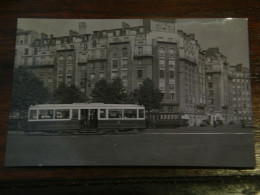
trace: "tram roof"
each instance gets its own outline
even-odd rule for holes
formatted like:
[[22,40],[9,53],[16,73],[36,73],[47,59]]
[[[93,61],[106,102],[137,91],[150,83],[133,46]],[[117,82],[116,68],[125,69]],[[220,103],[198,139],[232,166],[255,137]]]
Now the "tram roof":
[[53,109],[58,108],[62,109],[63,108],[87,108],[85,109],[92,108],[123,108],[121,109],[128,108],[144,108],[144,106],[137,105],[133,104],[113,104],[95,103],[75,103],[71,104],[40,104],[32,106],[29,107],[32,109],[45,108]]

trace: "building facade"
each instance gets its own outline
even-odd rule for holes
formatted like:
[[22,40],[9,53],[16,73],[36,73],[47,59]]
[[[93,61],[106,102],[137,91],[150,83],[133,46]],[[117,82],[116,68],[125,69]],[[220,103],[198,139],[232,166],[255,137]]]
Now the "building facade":
[[[117,77],[121,78],[127,92],[129,93],[140,86],[145,78],[149,78],[153,80],[155,86],[161,91],[163,98],[161,105],[160,112],[171,112],[181,114],[183,118],[189,119],[190,125],[199,125],[204,119],[217,120],[221,120],[226,123],[239,118],[233,116],[245,111],[239,109],[232,104],[234,99],[230,93],[230,89],[233,89],[233,84],[237,85],[229,72],[230,67],[225,56],[221,54],[217,48],[211,48],[205,51],[202,50],[194,34],[188,34],[175,28],[175,20],[152,20],[148,19],[143,21],[143,25],[139,26],[131,27],[123,21],[121,28],[116,29],[95,31],[91,34],[87,34],[87,24],[83,22],[79,22],[79,28],[78,32],[70,30],[68,36],[60,37],[49,36],[43,33],[39,34],[34,31],[28,31],[18,30],[17,35],[16,54],[15,67],[24,66],[31,70],[45,85],[52,92],[62,83],[69,85],[76,85],[82,92],[91,98],[91,92],[96,82],[103,78],[110,82]],[[238,89],[245,89],[245,86]],[[246,96],[247,100],[250,96]]]
[[231,91],[233,95],[233,100],[232,98],[233,106],[233,113],[234,119],[235,121],[242,120],[252,120],[252,112],[251,95],[250,74],[250,72],[248,68],[243,66],[243,64],[237,64],[239,65],[231,66],[230,70],[233,72],[232,87]]

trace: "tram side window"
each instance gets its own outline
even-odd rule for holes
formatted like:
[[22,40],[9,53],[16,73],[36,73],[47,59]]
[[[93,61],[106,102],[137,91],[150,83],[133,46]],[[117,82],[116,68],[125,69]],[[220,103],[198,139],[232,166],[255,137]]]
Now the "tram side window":
[[124,112],[124,118],[137,118],[137,110],[135,109],[125,109]]
[[37,110],[30,110],[29,117],[30,120],[36,120],[37,118]]
[[140,109],[138,110],[139,112],[139,118],[144,118],[144,109]]
[[106,118],[106,109],[100,109],[100,118]]
[[57,109],[59,110],[55,110],[55,119],[69,119],[70,117],[70,110],[68,109]]
[[53,115],[54,111],[50,109],[46,110],[39,110],[39,119],[53,119]]
[[118,109],[110,109],[109,112],[109,118],[122,118],[122,110]]
[[72,112],[72,119],[74,120],[78,120],[78,109],[73,109]]

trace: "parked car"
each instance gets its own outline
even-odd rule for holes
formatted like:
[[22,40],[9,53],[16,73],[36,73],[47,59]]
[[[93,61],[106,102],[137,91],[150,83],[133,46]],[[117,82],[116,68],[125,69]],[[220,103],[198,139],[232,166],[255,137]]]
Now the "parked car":
[[250,120],[242,120],[241,123],[242,128],[253,128],[254,126],[252,121]]
[[200,122],[200,127],[205,127],[210,126],[210,121],[208,120],[204,120],[206,119],[202,120],[201,124]]

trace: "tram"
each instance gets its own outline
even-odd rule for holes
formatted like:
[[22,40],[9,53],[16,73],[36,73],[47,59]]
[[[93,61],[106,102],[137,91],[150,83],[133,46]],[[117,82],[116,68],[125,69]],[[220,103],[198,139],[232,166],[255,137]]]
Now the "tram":
[[142,106],[131,104],[114,104],[92,103],[75,103],[71,104],[46,104],[31,106],[29,107],[28,116],[28,130],[31,131],[90,131],[113,130],[134,130],[132,129],[144,130],[146,126],[145,119],[145,110],[144,106]]

